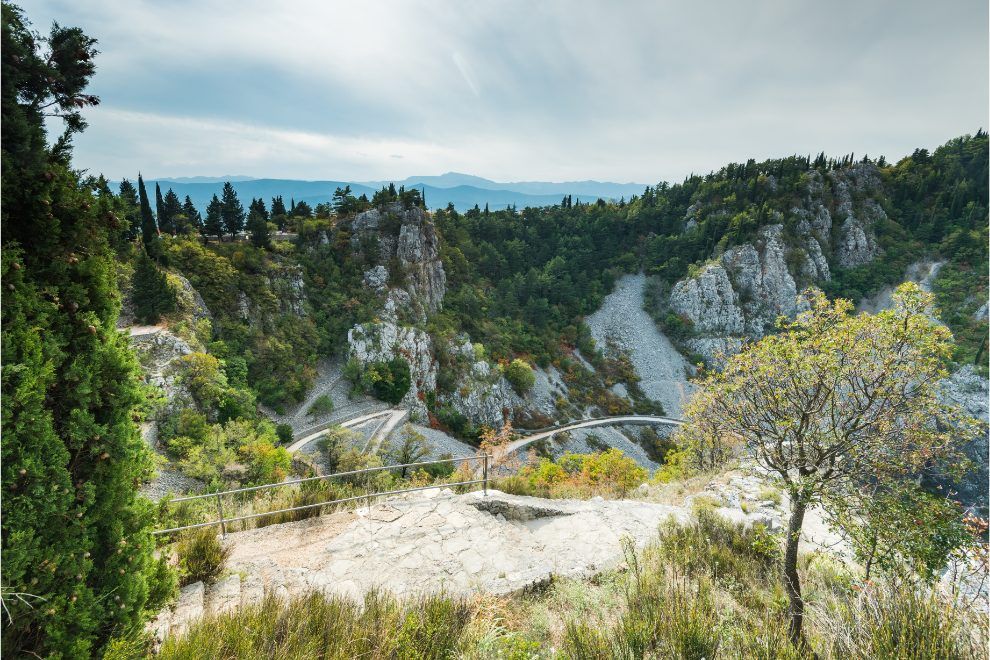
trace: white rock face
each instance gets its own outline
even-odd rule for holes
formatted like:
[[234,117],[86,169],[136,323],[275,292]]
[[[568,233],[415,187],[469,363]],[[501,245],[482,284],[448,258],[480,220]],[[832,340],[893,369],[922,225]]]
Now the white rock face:
[[736,295],[725,269],[721,264],[710,264],[705,266],[697,276],[679,281],[673,287],[670,298],[670,306],[673,311],[688,318],[699,333],[738,334],[744,331],[744,320],[736,299]]
[[672,289],[669,301],[670,310],[691,321],[696,335],[684,341],[688,347],[712,363],[717,362],[719,354],[730,355],[740,349],[744,337],[759,338],[772,328],[778,316],[793,317],[799,311],[796,283],[787,266],[787,249],[783,241],[783,225],[770,225],[761,229],[755,244],[745,244],[726,251],[718,262],[706,265],[697,276],[678,281]]
[[401,204],[391,204],[381,210],[373,209],[357,214],[351,221],[352,249],[361,251],[364,240],[374,237],[378,246],[378,264],[365,273],[365,284],[380,294],[388,290],[389,268],[398,268],[402,273],[390,273],[405,282],[400,290],[407,296],[390,296],[395,314],[406,313],[415,321],[423,321],[430,315],[441,310],[445,291],[446,277],[439,255],[439,242],[435,226],[425,211],[419,208],[403,209]]
[[484,359],[477,359],[473,345],[467,335],[461,335],[451,352],[467,364],[456,384],[455,392],[439,396],[439,402],[463,414],[477,424],[481,424],[495,429],[500,428],[507,419],[511,419],[516,408],[525,404],[524,400],[516,393],[501,372]]
[[967,456],[973,463],[972,473],[959,484],[952,484],[960,493],[960,500],[967,504],[985,508],[988,504],[987,484],[990,477],[990,466],[988,466],[988,439],[987,426],[990,422],[990,381],[976,372],[972,365],[967,365],[952,374],[942,384],[945,398],[958,405],[968,414],[982,423],[978,436],[968,441],[964,449]]
[[388,277],[388,271],[383,265],[377,265],[364,273],[363,283],[377,293],[383,293],[387,287]]
[[880,187],[879,173],[874,165],[858,163],[850,167],[830,172],[829,177],[833,184],[832,191],[836,209],[835,214],[842,222],[839,239],[834,251],[835,261],[840,267],[847,268],[867,264],[874,260],[880,251],[871,229],[875,222],[886,220],[887,216],[881,207],[870,197],[865,198],[856,209],[854,195],[867,196],[876,193]]
[[402,357],[410,365],[411,387],[401,403],[425,418],[426,408],[420,396],[436,388],[437,367],[432,348],[432,340],[428,334],[416,328],[400,326],[393,322],[382,322],[356,326],[347,333],[351,357],[355,358],[363,364],[379,361],[387,361],[395,357]]

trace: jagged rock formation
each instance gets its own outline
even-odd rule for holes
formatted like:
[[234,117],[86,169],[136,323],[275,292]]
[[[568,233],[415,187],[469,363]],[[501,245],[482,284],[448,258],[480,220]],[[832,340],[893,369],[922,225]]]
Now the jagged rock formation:
[[990,479],[990,465],[988,465],[988,438],[987,425],[990,420],[990,382],[987,378],[979,374],[972,365],[966,365],[949,376],[942,384],[945,398],[958,405],[968,414],[981,423],[979,433],[964,446],[964,453],[973,463],[973,469],[960,483],[951,484],[959,492],[960,500],[981,509],[985,516],[988,503],[987,484]]
[[476,357],[474,347],[467,335],[461,335],[459,344],[454,345],[453,352],[469,366],[463,370],[457,382],[456,391],[439,397],[439,402],[452,408],[475,422],[493,428],[499,428],[505,420],[511,418],[515,409],[524,404],[524,400],[518,396],[501,372],[487,361]]
[[686,340],[687,347],[710,362],[716,362],[719,354],[730,354],[739,350],[743,337],[759,338],[772,328],[778,316],[794,317],[798,310],[797,287],[786,261],[787,248],[783,240],[783,225],[772,225],[761,228],[756,244],[745,244],[726,251],[718,261],[706,264],[696,276],[676,283],[670,294],[670,309],[690,322],[695,334]]
[[363,366],[372,362],[387,361],[395,357],[402,357],[410,366],[411,386],[401,403],[424,419],[427,413],[424,401],[426,392],[434,391],[436,387],[437,365],[433,350],[431,336],[416,327],[398,325],[394,320],[356,326],[348,332],[348,341],[351,358],[358,360]]
[[[397,202],[380,209],[373,209],[357,214],[350,222],[352,250],[362,251],[370,244],[376,246],[378,264],[365,273],[365,284],[379,295],[387,291],[392,313],[406,312],[412,320],[421,321],[441,309],[446,287],[446,277],[439,254],[439,242],[436,228],[424,209],[416,207],[405,209]],[[397,284],[389,286],[390,281]]]
[[[831,279],[833,267],[848,268],[870,263],[881,253],[872,228],[888,218],[878,200],[882,191],[879,172],[872,163],[858,163],[849,167],[829,172],[826,177],[816,170],[806,172],[805,194],[801,202],[790,209],[787,217],[777,211],[771,214],[774,223],[761,227],[755,241],[732,247],[701,268],[698,272],[676,283],[669,296],[669,309],[690,324],[693,334],[683,341],[686,349],[715,364],[718,354],[728,355],[738,351],[746,338],[758,339],[772,329],[778,316],[792,317],[803,307],[797,295],[802,289]],[[693,204],[688,213],[688,226],[702,209]],[[793,228],[785,231],[785,224]]]
[[136,328],[130,337],[131,344],[138,358],[147,382],[161,389],[166,399],[164,407],[165,411],[172,411],[192,404],[191,394],[181,383],[173,366],[176,360],[195,351],[189,342],[166,329],[156,327],[152,329]]
[[[383,298],[380,321],[353,327],[348,334],[350,356],[363,364],[401,357],[409,363],[413,384],[401,404],[410,408],[418,419],[427,419],[426,394],[436,391],[438,363],[432,337],[411,323],[421,323],[441,310],[446,288],[446,276],[440,259],[437,231],[427,213],[420,208],[404,209],[398,204],[391,204],[381,209],[372,209],[356,215],[351,221],[351,245],[353,250],[377,250],[377,264],[364,272],[364,286]],[[463,414],[475,423],[498,427],[522,401],[499,371],[484,358],[477,358],[469,337],[461,335],[446,348],[463,366],[458,374],[455,393],[438,396],[438,403]]]

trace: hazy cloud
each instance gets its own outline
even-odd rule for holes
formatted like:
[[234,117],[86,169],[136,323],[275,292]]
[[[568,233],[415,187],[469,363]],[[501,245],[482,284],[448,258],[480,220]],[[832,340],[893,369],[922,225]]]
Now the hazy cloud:
[[115,178],[141,170],[151,176],[245,172],[260,176],[345,179],[400,177],[459,170],[503,180],[592,178],[651,182],[715,168],[727,161],[800,153],[881,153],[893,158],[988,124],[987,4],[984,0],[837,2],[817,3],[788,0],[739,3],[509,1],[494,3],[424,1],[357,3],[185,0],[165,2],[36,0],[22,3],[28,16],[42,32],[52,20],[82,27],[100,42],[99,70],[92,86],[104,104],[88,113],[91,128],[77,140],[77,164]]

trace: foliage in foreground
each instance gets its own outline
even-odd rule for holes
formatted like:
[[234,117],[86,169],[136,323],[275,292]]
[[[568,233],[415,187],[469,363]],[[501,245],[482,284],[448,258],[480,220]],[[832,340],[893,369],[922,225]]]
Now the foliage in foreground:
[[386,594],[372,591],[366,595],[362,605],[343,597],[314,594],[285,602],[273,597],[236,614],[224,615],[203,621],[182,638],[167,640],[161,651],[161,660],[201,658],[253,658],[258,657],[348,659],[353,658],[453,658],[459,637],[470,616],[466,603],[441,596],[428,597],[404,603]]
[[[84,178],[71,167],[71,136],[85,126],[80,110],[99,101],[85,91],[94,69],[95,41],[77,29],[53,25],[47,39],[35,34],[18,8],[2,3],[2,274],[4,285],[2,301],[2,515],[3,656],[87,657],[97,652],[112,634],[138,621],[158,574],[152,562],[151,509],[137,497],[137,487],[150,471],[149,456],[132,417],[141,398],[138,367],[123,336],[115,328],[120,306],[113,246],[123,237],[114,199],[104,181]],[[68,130],[49,145],[45,115],[63,118]]]
[[968,540],[965,530],[951,522],[962,519],[962,510],[948,501],[949,515],[933,516],[934,507],[926,500],[908,497],[906,491],[918,474],[936,475],[957,463],[959,438],[972,437],[972,421],[941,396],[940,382],[947,376],[946,366],[954,347],[950,331],[938,322],[933,297],[914,283],[904,283],[894,292],[892,307],[877,314],[852,314],[852,304],[843,298],[830,302],[821,295],[812,295],[811,308],[791,322],[781,322],[781,332],[756,342],[728,360],[723,371],[708,374],[684,411],[691,422],[678,431],[700,467],[716,468],[729,457],[734,442],[742,445],[755,462],[775,477],[789,495],[790,509],[783,574],[790,602],[792,640],[800,642],[804,607],[797,568],[798,548],[806,509],[817,502],[828,511],[867,512],[867,525],[839,524],[861,555],[877,553],[877,540],[870,530],[894,522],[895,506],[873,511],[861,504],[879,491],[893,493],[887,501],[909,505],[912,518],[924,519],[931,534],[946,532],[947,543],[907,545],[930,566],[943,566],[949,554]]
[[230,553],[230,546],[224,546],[218,537],[218,529],[214,527],[202,527],[188,531],[176,545],[182,586],[200,581],[212,581],[221,575],[225,568],[227,559]]
[[510,597],[479,596],[469,601],[440,596],[400,601],[380,592],[369,592],[362,605],[339,597],[313,594],[283,602],[273,598],[240,612],[206,619],[194,626],[186,637],[169,640],[162,650],[162,658],[346,658],[603,658],[811,658],[813,653],[822,659],[855,658],[987,658],[981,624],[967,609],[928,589],[903,582],[862,582],[828,555],[807,555],[800,564],[808,595],[807,648],[795,648],[788,640],[787,598],[774,572],[781,560],[780,541],[759,525],[744,527],[702,510],[688,523],[665,522],[656,541],[639,553],[626,544],[626,571],[608,571],[590,580],[559,579],[542,592]]
[[586,498],[598,495],[623,498],[629,491],[645,482],[649,473],[632,458],[625,456],[621,450],[612,448],[602,452],[587,454],[566,453],[555,461],[543,458],[538,462],[530,461],[516,475],[499,479],[497,483],[500,489],[510,494],[557,498]]

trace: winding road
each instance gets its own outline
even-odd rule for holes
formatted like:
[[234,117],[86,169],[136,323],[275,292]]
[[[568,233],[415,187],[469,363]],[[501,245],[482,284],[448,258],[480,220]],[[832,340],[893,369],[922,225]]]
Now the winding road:
[[502,450],[506,455],[514,452],[534,442],[552,437],[560,433],[579,429],[600,426],[623,425],[643,425],[664,424],[674,426],[680,426],[684,424],[684,420],[662,416],[642,415],[624,415],[582,420],[544,429],[532,431],[528,435],[506,444]]

